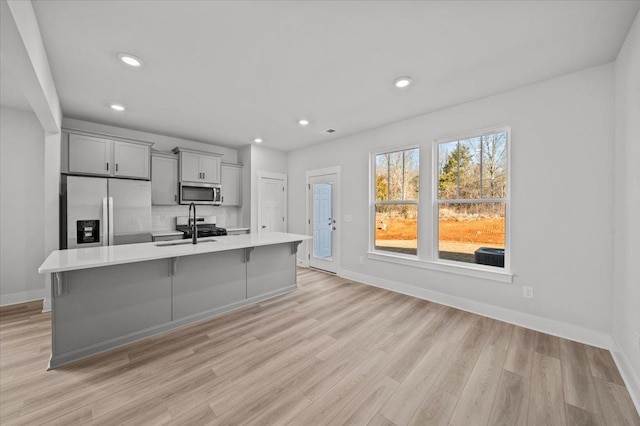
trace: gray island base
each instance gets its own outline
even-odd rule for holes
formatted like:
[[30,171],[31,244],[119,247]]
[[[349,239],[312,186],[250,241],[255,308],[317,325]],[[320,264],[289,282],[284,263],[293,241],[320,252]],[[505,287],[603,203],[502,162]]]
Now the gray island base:
[[[176,247],[176,253],[161,252],[173,249],[152,243],[99,248],[105,252],[100,266],[86,266],[97,262],[74,262],[71,258],[82,259],[82,250],[87,251],[86,257],[99,256],[95,249],[80,249],[63,260],[54,257],[67,251],[54,252],[40,269],[41,273],[52,272],[52,352],[49,365],[51,369],[67,364],[164,332],[292,291],[296,289],[296,248],[307,236],[277,233],[272,244],[268,244],[269,238],[262,237],[259,245],[252,246],[250,235],[216,237],[214,242],[203,242],[195,247]],[[117,249],[135,250],[135,246],[140,246],[140,250],[129,263],[121,259],[127,256]]]

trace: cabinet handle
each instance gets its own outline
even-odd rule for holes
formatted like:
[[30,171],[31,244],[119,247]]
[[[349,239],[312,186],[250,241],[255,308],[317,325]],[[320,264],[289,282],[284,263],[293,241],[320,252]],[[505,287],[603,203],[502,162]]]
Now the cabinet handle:
[[203,175],[203,179],[205,179],[205,175],[206,177],[205,172],[203,172],[202,175]]
[[118,169],[118,163],[116,163],[115,166],[115,170],[117,173]]
[[177,201],[177,194],[174,194],[174,201],[178,202]]
[[106,169],[108,172],[109,168],[109,164],[107,161],[106,165]]

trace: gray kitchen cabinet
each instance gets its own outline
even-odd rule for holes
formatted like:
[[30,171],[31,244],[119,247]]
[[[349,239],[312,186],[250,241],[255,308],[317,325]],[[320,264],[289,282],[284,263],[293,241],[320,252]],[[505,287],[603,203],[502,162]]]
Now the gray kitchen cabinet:
[[179,167],[180,181],[187,182],[194,182],[219,184],[221,179],[221,156],[217,154],[188,150],[177,147],[172,152],[179,154]]
[[152,161],[151,177],[152,205],[178,205],[178,157],[172,154],[157,153],[153,152],[151,157]]
[[192,316],[236,303],[246,298],[246,280],[245,253],[244,249],[216,253],[215,255],[205,254],[181,257],[178,263],[178,273],[174,276],[173,289],[173,313],[176,320]]
[[150,180],[150,147],[153,143],[123,141],[94,136],[79,134],[69,134],[68,149],[68,168],[70,173],[101,176],[122,177]]
[[228,163],[222,163],[221,168],[222,202],[222,206],[242,206],[241,189],[241,176],[242,166],[240,165]]
[[113,172],[115,177],[146,178],[147,180],[150,176],[149,169],[150,147],[147,145],[118,141],[113,141],[113,157],[115,165]]
[[52,322],[52,331],[55,342],[55,350],[61,353],[71,352],[80,353],[88,347],[119,337],[141,332],[157,324],[171,322],[172,286],[171,277],[167,275],[167,262],[163,259],[144,262],[144,267],[134,263],[110,266],[101,269],[100,273],[96,274],[94,269],[84,269],[65,274],[66,296],[53,299],[53,309],[56,317]]
[[282,283],[296,282],[296,264],[295,253],[292,249],[291,244],[277,244],[279,245],[262,246],[252,249],[250,255],[250,261],[246,263],[247,267],[246,272],[246,286],[247,298],[251,298],[260,295],[272,294],[282,287]]
[[227,228],[227,235],[231,236],[234,235],[242,235],[249,234],[249,228],[244,229],[239,229]]
[[183,234],[179,234],[181,235],[152,235],[152,240],[153,242],[174,241],[183,239]]
[[107,139],[73,134],[69,134],[69,172],[74,173],[89,174],[93,175],[110,176],[113,169],[113,163],[111,159],[111,141]]

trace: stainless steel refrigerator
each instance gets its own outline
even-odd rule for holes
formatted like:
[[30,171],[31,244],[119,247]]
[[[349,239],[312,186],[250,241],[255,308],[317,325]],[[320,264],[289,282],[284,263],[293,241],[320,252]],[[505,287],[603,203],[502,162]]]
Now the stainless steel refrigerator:
[[69,176],[63,174],[61,189],[61,222],[60,249],[67,249],[137,243],[151,241],[151,186],[149,181],[91,177]]

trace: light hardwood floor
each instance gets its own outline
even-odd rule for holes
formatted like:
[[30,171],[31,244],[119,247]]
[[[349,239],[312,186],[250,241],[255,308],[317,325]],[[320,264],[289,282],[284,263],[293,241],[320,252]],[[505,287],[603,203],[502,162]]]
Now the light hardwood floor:
[[40,313],[41,303],[30,303],[0,310],[0,424],[18,424],[191,425],[203,424],[300,425],[616,425],[640,425],[640,419],[609,352],[418,299],[363,285],[316,271],[298,269],[299,290],[210,320],[127,346],[54,371],[46,371],[50,347],[50,315]]

